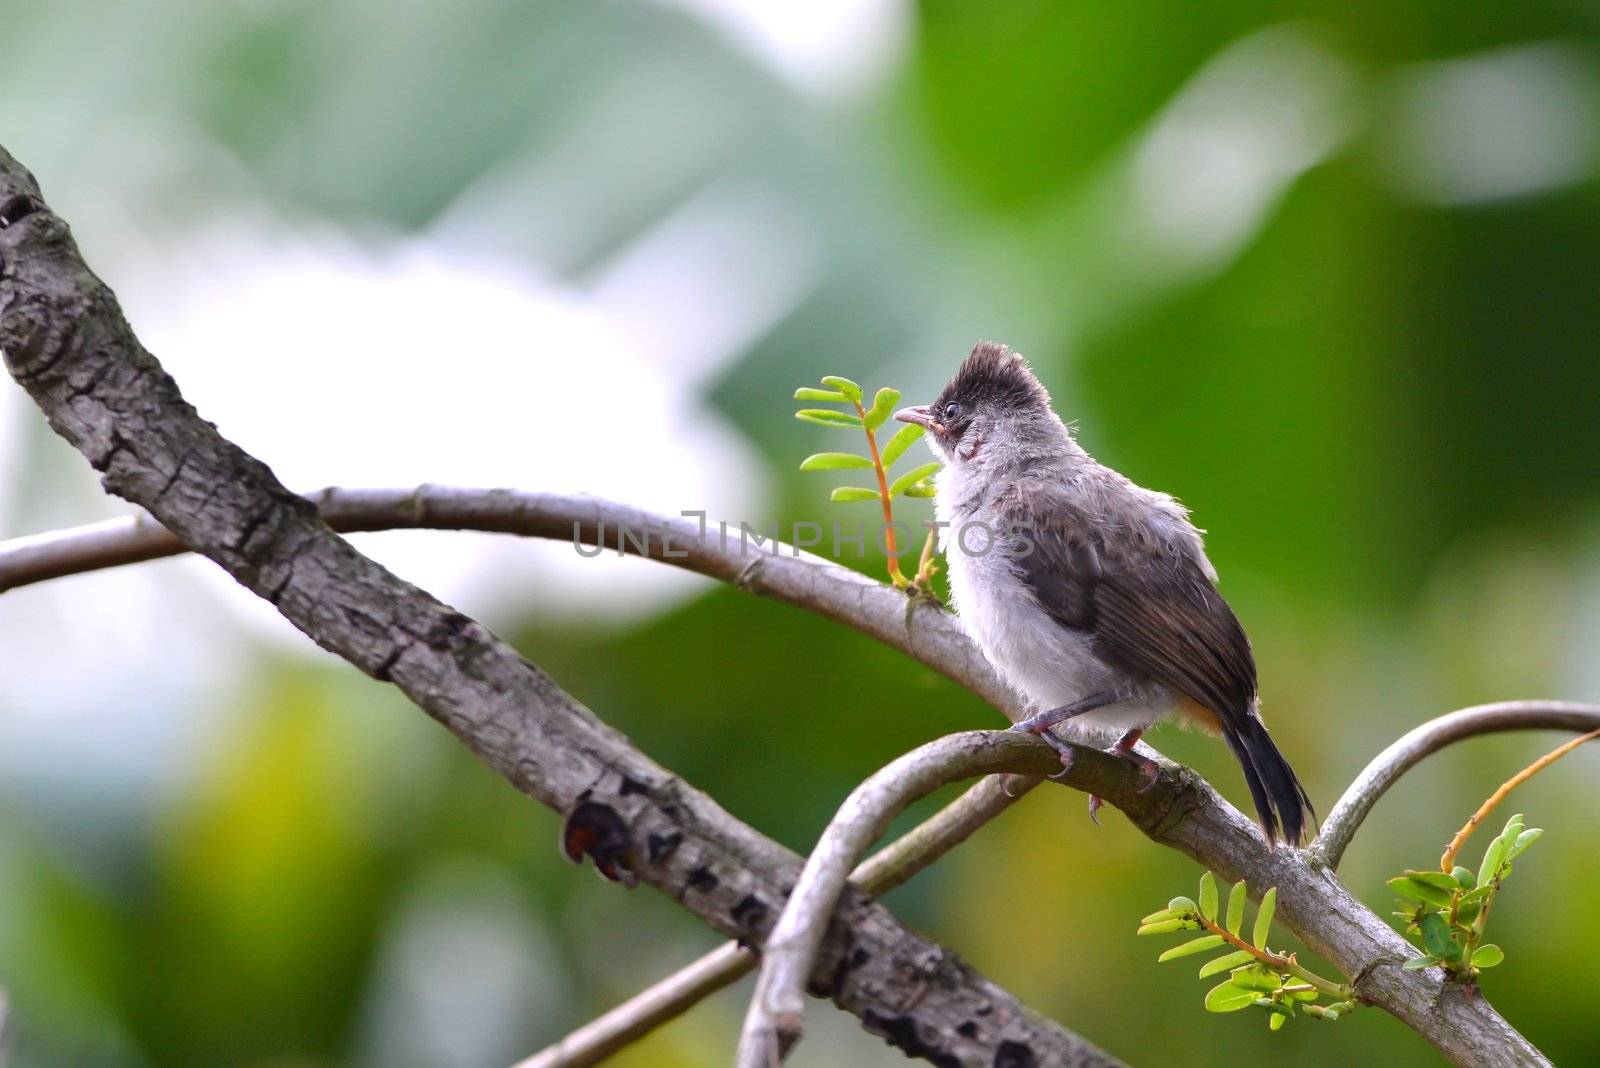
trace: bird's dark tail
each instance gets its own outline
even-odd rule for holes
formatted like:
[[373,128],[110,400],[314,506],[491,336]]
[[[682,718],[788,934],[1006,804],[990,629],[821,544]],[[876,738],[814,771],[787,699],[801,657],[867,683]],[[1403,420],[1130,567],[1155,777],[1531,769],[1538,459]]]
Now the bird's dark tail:
[[1308,830],[1316,827],[1316,816],[1309,799],[1291,767],[1258,717],[1252,714],[1244,717],[1242,728],[1225,727],[1224,736],[1241,765],[1263,830],[1269,842],[1283,841],[1293,845],[1302,845]]

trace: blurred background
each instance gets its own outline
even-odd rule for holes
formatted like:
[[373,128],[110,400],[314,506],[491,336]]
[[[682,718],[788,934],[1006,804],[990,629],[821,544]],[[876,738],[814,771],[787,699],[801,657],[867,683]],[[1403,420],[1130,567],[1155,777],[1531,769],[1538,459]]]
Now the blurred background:
[[[1323,812],[1367,759],[1411,725],[1460,705],[1517,697],[1600,698],[1600,20],[1591,4],[912,3],[905,0],[450,3],[153,0],[139,5],[12,5],[0,78],[0,141],[33,170],[142,335],[206,416],[298,488],[445,483],[570,490],[755,523],[868,518],[871,506],[828,504],[829,476],[795,472],[799,458],[845,440],[792,419],[792,388],[837,373],[926,401],[977,338],[1003,339],[1029,356],[1098,457],[1190,504],[1259,654],[1267,717]],[[557,856],[555,816],[514,793],[396,693],[332,661],[202,561],[176,560],[58,581],[0,597],[0,983],[13,997],[16,1065],[502,1065],[539,1047],[719,941],[659,895],[608,885]],[[901,752],[943,732],[1000,722],[990,709],[893,653],[801,613],[653,565],[484,535],[382,534],[362,548],[496,628],[655,757],[763,831],[803,852],[852,785]],[[1195,865],[1144,840],[1113,812],[1095,829],[1075,792],[1043,789],[888,902],[1034,1006],[1133,1063],[1437,1063],[1429,1048],[1379,1011],[1268,1035],[1263,1015],[1208,1016],[1188,965],[1158,966],[1136,919],[1194,882]],[[1519,791],[1510,808],[1549,831],[1504,895],[1492,928],[1509,957],[1483,981],[1489,997],[1559,1064],[1600,1063],[1588,963],[1600,949],[1595,828],[1600,750],[1579,752]],[[1375,812],[1341,869],[1353,892],[1387,913],[1386,876],[1430,861],[1484,795],[1557,739],[1531,735],[1465,743],[1415,770]],[[0,535],[15,536],[124,513],[13,384],[0,381]],[[726,1063],[748,985],[719,996],[619,1058],[630,1067]],[[819,1004],[795,1065],[902,1063],[851,1019]],[[1154,742],[1247,801],[1224,747],[1168,728]]]

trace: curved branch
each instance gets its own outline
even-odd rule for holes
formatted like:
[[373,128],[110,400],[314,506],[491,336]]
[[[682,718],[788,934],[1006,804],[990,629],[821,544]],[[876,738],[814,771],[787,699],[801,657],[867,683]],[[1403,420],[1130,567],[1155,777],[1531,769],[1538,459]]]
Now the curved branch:
[[1582,732],[1600,728],[1600,705],[1558,701],[1509,701],[1465,708],[1428,721],[1411,730],[1378,754],[1350,784],[1323,822],[1318,836],[1307,849],[1308,859],[1336,869],[1352,838],[1379,799],[1403,774],[1426,757],[1458,741],[1478,735],[1517,730],[1554,729]]
[[[649,758],[486,628],[387,571],[333,532],[308,502],[286,490],[265,465],[224,438],[183,399],[176,384],[135,338],[110,291],[84,264],[64,222],[47,209],[31,176],[0,148],[0,343],[10,373],[29,393],[56,431],[102,472],[105,489],[144,507],[185,544],[216,563],[324,648],[376,679],[391,682],[511,784],[565,815],[563,845],[574,858],[587,853],[609,877],[652,885],[728,936],[761,943],[800,863],[793,854],[753,830]],[[857,892],[842,907],[839,932],[816,985],[878,1033],[916,1047],[920,1056],[957,1062],[990,1062],[1003,1044],[1023,1047],[1041,1064],[1073,1058],[1084,1040],[1031,1010]],[[984,1013],[990,1029],[980,1036],[962,1033],[954,1024]]]
[[[329,488],[307,495],[325,523],[342,533],[405,529],[470,530],[540,537],[646,557],[713,578],[806,610],[863,633],[918,660],[1015,718],[1022,706],[964,634],[954,617],[926,599],[913,599],[868,576],[786,544],[770,541],[763,547],[703,523],[668,517],[593,496],[425,485],[402,489]],[[189,548],[147,514],[0,542],[0,592],[57,577],[181,554]]]
[[[802,1032],[805,985],[851,867],[907,805],[945,784],[977,775],[1000,772],[1049,774],[1061,767],[1055,752],[1028,736],[1008,732],[976,731],[946,736],[926,744],[897,759],[859,785],[841,805],[812,852],[764,948],[761,971],[743,1026],[736,1063],[739,1068],[766,1068],[786,1056]],[[1083,1063],[1107,1063],[1097,1054]]]
[[[692,1007],[706,997],[734,983],[756,967],[757,955],[737,942],[728,942],[670,975],[518,1064],[513,1068],[582,1068],[595,1064]],[[849,880],[866,894],[877,895],[903,884],[1013,804],[1042,780],[1032,776],[1014,776],[1008,784],[1001,775],[984,778],[938,812],[859,865]]]

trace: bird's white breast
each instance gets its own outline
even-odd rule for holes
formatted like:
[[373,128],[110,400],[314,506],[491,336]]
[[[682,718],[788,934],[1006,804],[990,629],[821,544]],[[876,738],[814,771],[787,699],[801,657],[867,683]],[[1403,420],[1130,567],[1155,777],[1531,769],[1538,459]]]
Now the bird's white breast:
[[[961,508],[961,478],[942,472],[936,503],[939,519],[945,523],[944,548],[953,604],[966,631],[999,673],[1037,711],[1060,707],[1096,692],[1126,684],[1120,673],[1094,654],[1090,633],[1063,626],[1042,610],[1001,546],[991,545],[994,522],[982,504],[968,513]],[[1099,743],[1107,743],[1129,729],[1144,728],[1171,709],[1162,694],[1144,694],[1137,698],[1079,717],[1060,728],[1067,735]]]

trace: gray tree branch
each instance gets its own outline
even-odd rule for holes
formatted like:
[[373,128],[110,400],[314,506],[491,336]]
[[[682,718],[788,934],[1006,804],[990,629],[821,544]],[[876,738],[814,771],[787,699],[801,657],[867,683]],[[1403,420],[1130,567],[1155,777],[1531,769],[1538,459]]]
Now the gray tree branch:
[[[392,682],[515,787],[565,815],[567,847],[579,846],[618,878],[652,884],[724,934],[760,944],[800,866],[797,857],[745,825],[644,755],[481,625],[386,571],[331,531],[310,503],[284,489],[267,467],[223,438],[184,401],[176,385],[134,336],[111,293],[85,266],[64,222],[48,210],[31,175],[0,148],[0,344],[12,376],[29,392],[55,430],[101,471],[106,490],[141,505],[191,549],[212,560],[323,647],[376,678]],[[846,901],[813,987],[862,1019],[866,1027],[922,1057],[988,1064],[1007,1043],[1028,1051],[1038,1064],[1077,1064],[1089,1048],[1081,1038],[1027,1008],[939,946],[908,931],[880,906],[856,891]]]
[[[209,555],[317,640],[371,673],[392,679],[518,786],[565,812],[578,796],[543,784],[567,781],[569,758],[586,790],[598,790],[633,832],[679,834],[679,821],[662,811],[663,792],[687,791],[480,628],[392,577],[337,538],[260,466],[205,428],[130,333],[108,291],[83,267],[61,221],[45,211],[27,174],[0,151],[0,206],[39,204],[0,233],[0,340],[13,370],[61,432],[105,472],[108,489],[146,506],[184,542]],[[1254,897],[1277,885],[1280,921],[1354,980],[1360,998],[1388,1010],[1461,1065],[1543,1064],[1540,1054],[1482,999],[1428,971],[1404,972],[1399,965],[1412,953],[1402,938],[1352,897],[1314,853],[1269,849],[1253,825],[1192,772],[1167,765],[1155,788],[1141,794],[1129,777],[1081,759],[1070,784],[1103,795],[1153,839],[1183,851],[1229,880],[1245,878]],[[871,635],[950,676],[1015,718],[1019,708],[951,619],[850,571],[785,556],[738,557],[694,540],[644,554],[777,596]],[[792,873],[794,859],[695,794],[721,821],[737,825],[729,843],[695,843],[720,855],[742,850]],[[609,512],[659,531],[662,521],[626,507],[570,497],[565,504],[592,543],[599,520]],[[731,931],[723,896],[706,910],[714,927]],[[846,928],[855,923],[860,902],[848,894],[840,912]],[[92,554],[102,533],[82,536],[77,551]],[[413,496],[401,490],[383,505],[393,510]],[[621,790],[624,775],[647,790]],[[674,878],[683,878],[683,864],[668,864]],[[39,578],[50,568],[28,564]]]
[[858,786],[840,806],[809,857],[764,948],[760,974],[742,1030],[736,1063],[739,1068],[764,1068],[782,1060],[802,1034],[805,983],[850,870],[906,806],[945,784],[978,775],[1008,771],[1044,776],[1060,771],[1057,754],[1033,745],[1022,735],[1008,732],[976,731],[942,737],[901,756]]
[[[684,967],[515,1066],[519,1068],[584,1068],[600,1061],[755,969],[758,957],[738,942],[729,942]],[[877,896],[907,881],[994,818],[1042,780],[1033,776],[1014,776],[1006,783],[1001,775],[985,777],[937,813],[860,864],[850,875],[850,882],[867,894]]]

